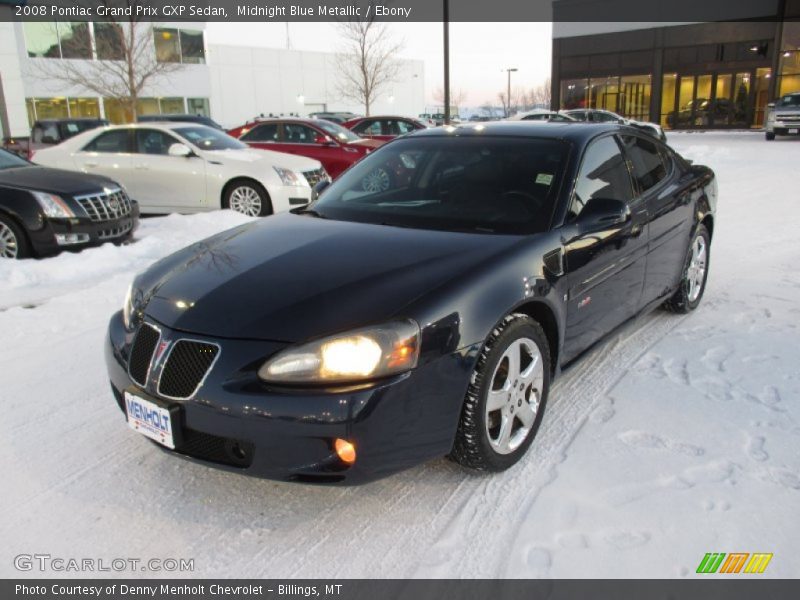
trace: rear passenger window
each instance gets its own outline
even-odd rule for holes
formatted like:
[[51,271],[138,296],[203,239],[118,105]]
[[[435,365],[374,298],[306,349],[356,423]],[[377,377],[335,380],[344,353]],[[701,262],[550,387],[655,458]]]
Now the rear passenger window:
[[278,140],[278,129],[277,124],[262,124],[264,125],[259,125],[240,137],[241,141],[252,142],[272,142]]
[[634,177],[642,193],[654,187],[666,177],[668,173],[663,157],[656,142],[636,136],[623,135],[622,140],[633,167]]
[[632,187],[629,173],[619,146],[613,137],[608,136],[593,142],[585,152],[568,215],[568,221],[576,218],[591,199],[598,198],[619,200],[627,203],[632,200]]
[[103,133],[97,137],[84,148],[84,151],[92,152],[113,153],[130,153],[129,142],[129,134],[128,129],[119,129]]

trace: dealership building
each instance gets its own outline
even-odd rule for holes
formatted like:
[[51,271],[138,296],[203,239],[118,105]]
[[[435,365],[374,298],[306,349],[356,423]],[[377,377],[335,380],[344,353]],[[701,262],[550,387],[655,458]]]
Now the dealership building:
[[[224,126],[233,127],[257,115],[306,114],[320,110],[362,112],[364,107],[342,98],[338,92],[337,56],[332,53],[208,44],[204,23],[159,23],[144,28],[155,61],[175,63],[169,73],[150,82],[140,95],[137,111],[140,115],[175,113],[201,114],[211,117]],[[58,69],[61,61],[70,61],[71,72],[91,72],[92,63],[99,60],[114,60],[115,56],[107,55],[112,45],[102,43],[114,35],[112,23],[61,22],[57,23],[1,21],[0,26],[0,133],[2,137],[27,136],[35,119],[73,117],[103,117],[114,123],[126,122],[126,112],[117,100],[87,91],[85,87],[59,81],[48,75]],[[373,112],[416,115],[424,110],[424,62],[415,60],[399,60],[397,78],[373,105]],[[10,7],[0,5],[0,11],[9,11]]]
[[[668,128],[758,128],[764,125],[766,105],[780,95],[800,89],[800,0],[753,0],[736,3],[737,12],[732,22],[698,23],[626,23],[561,21],[554,23],[552,63],[552,104],[559,109],[584,108],[606,109],[634,119],[657,122]],[[553,3],[555,18],[572,18],[582,13],[601,14],[604,3],[600,0],[559,0]]]

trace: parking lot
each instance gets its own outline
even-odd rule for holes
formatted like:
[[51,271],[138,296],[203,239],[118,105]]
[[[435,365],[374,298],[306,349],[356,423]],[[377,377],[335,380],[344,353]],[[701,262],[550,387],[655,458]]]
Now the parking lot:
[[131,246],[106,246],[38,261],[0,262],[0,370],[2,374],[0,436],[3,460],[0,538],[16,542],[0,549],[0,576],[26,576],[13,568],[14,554],[43,552],[62,557],[194,558],[195,572],[165,575],[207,577],[677,577],[691,575],[706,551],[774,552],[768,577],[795,575],[796,512],[800,495],[800,424],[797,325],[800,321],[800,244],[796,230],[799,139],[782,139],[766,144],[762,132],[669,133],[668,142],[685,157],[714,168],[719,181],[719,203],[708,288],[702,306],[686,317],[657,311],[625,326],[556,382],[540,434],[519,465],[495,476],[475,476],[442,459],[360,488],[327,488],[252,479],[192,464],[162,452],[128,429],[109,391],[103,359],[103,338],[110,315],[119,308],[131,277],[157,259],[185,245],[249,219],[228,211],[144,219]]

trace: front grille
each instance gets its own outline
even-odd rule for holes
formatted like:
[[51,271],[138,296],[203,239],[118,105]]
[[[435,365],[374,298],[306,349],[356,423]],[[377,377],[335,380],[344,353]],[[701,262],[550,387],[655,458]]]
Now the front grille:
[[776,120],[787,122],[800,122],[800,114],[779,114],[776,116]]
[[75,199],[80,205],[92,221],[99,222],[118,219],[126,216],[131,213],[131,203],[126,193],[120,189],[114,189],[108,191],[90,195],[76,196]]
[[186,428],[183,431],[183,442],[175,451],[194,458],[224,465],[241,468],[248,468],[252,463],[254,452],[254,445],[249,442],[214,435]]
[[132,222],[128,222],[118,227],[111,228],[102,230],[98,232],[98,236],[100,240],[104,240],[113,239],[124,235],[131,231],[133,224]]
[[314,170],[304,171],[303,174],[311,187],[313,187],[320,181],[324,179],[329,179],[328,175],[324,168]]
[[155,328],[150,325],[145,323],[139,329],[132,345],[128,368],[129,374],[133,380],[142,387],[146,386],[148,375],[153,354],[158,344],[160,337],[160,332]]
[[218,345],[210,343],[181,339],[174,344],[165,363],[159,380],[158,393],[162,396],[173,399],[186,399],[193,396],[206,376],[218,355],[220,349]]

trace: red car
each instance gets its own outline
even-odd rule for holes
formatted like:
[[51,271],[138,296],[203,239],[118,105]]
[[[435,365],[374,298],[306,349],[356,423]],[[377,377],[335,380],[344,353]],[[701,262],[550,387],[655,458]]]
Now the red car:
[[361,117],[347,121],[342,125],[360,136],[366,138],[387,141],[392,139],[400,135],[429,127],[426,123],[418,119],[394,116],[373,116],[369,117]]
[[363,139],[351,131],[337,124],[320,119],[284,118],[269,118],[256,120],[231,130],[227,133],[252,147],[304,156],[319,160],[332,178],[338,177],[341,173],[368,153],[384,143],[379,140]]

